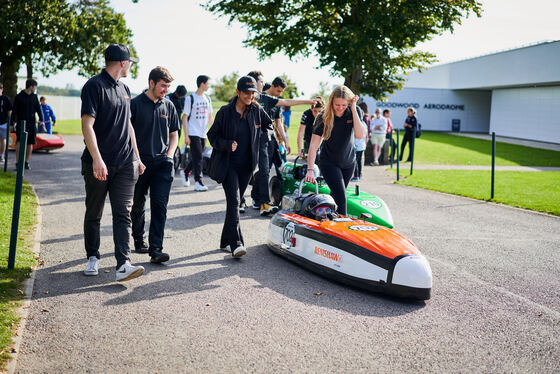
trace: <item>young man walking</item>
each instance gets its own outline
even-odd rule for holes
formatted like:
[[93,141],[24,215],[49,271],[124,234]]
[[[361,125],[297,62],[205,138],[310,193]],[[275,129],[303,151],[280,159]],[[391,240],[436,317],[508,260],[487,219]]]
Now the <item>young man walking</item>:
[[[184,115],[182,119],[186,146],[190,146],[192,157],[192,166],[195,185],[195,191],[202,192],[209,190],[203,183],[202,174],[202,158],[206,143],[207,132],[209,127],[213,121],[211,100],[205,93],[210,87],[209,77],[205,75],[201,75],[197,77],[197,91],[185,98]],[[189,180],[189,166],[184,172],[183,185],[186,187],[190,185]]]
[[[254,209],[260,209],[260,216],[266,216],[277,211],[278,207],[270,205],[269,189],[268,185],[271,162],[278,146],[273,139],[273,131],[265,131],[261,131],[260,140],[258,170],[255,175],[255,179],[251,194]],[[271,86],[263,94],[261,91],[264,85],[262,73],[259,71],[253,71],[246,75],[253,77],[257,82],[257,88],[260,93],[258,100],[267,114],[274,120],[274,127],[280,138],[280,140],[286,144],[288,154],[291,150],[280,119],[280,106],[313,105],[316,100],[305,100],[283,99],[279,98],[286,87],[286,82],[280,77],[276,77],[272,82]]]
[[26,84],[26,88],[16,95],[13,106],[12,115],[12,123],[15,127],[17,143],[16,144],[16,163],[19,158],[19,145],[21,133],[21,129],[20,125],[25,121],[25,130],[28,134],[25,158],[25,169],[30,169],[29,163],[33,147],[36,142],[37,127],[36,124],[36,113],[40,120],[39,126],[44,126],[44,121],[43,116],[37,95],[36,96],[37,82],[33,79],[27,79]]
[[86,209],[84,221],[84,237],[86,253],[88,260],[84,274],[90,276],[98,275],[100,238],[100,223],[107,194],[109,194],[113,218],[113,238],[117,264],[116,281],[125,281],[135,278],[143,274],[144,270],[143,266],[133,266],[130,262],[131,207],[135,185],[139,175],[143,173],[145,169],[138,152],[134,131],[130,119],[130,89],[119,79],[128,76],[132,62],[137,62],[130,55],[129,49],[121,44],[110,44],[105,51],[106,66],[99,75],[92,77],[84,86],[81,94],[82,104],[81,113],[82,131],[86,145],[82,157],[82,174],[85,182],[86,202]]
[[3,94],[3,85],[4,84],[0,83],[0,163],[4,162],[5,147],[7,146],[7,138],[9,129],[8,128],[8,119],[11,115],[12,111],[12,104],[8,97]]
[[[161,263],[169,260],[169,255],[163,252],[163,241],[169,195],[173,179],[174,169],[173,157],[178,141],[179,118],[172,102],[165,98],[173,78],[167,69],[158,66],[151,71],[148,78],[149,88],[141,94],[131,100],[131,121],[135,132],[141,160],[146,167],[144,173],[139,177],[135,187],[131,216],[132,222],[132,232],[136,252],[143,253],[149,253],[152,263]],[[150,208],[151,216],[148,243],[144,239],[145,213],[145,206],[148,190],[150,194]]]

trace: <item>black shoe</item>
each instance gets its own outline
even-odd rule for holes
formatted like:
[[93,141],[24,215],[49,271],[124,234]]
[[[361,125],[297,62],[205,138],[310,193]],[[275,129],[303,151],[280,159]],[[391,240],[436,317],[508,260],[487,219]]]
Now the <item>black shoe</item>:
[[25,162],[24,167],[26,170],[30,170],[30,166],[28,162]]
[[149,249],[148,244],[145,239],[140,239],[142,240],[136,240],[134,241],[135,251],[138,253],[149,253]]
[[150,263],[162,263],[168,261],[170,257],[167,253],[163,253],[161,248],[156,248],[151,250],[150,255],[151,259]]

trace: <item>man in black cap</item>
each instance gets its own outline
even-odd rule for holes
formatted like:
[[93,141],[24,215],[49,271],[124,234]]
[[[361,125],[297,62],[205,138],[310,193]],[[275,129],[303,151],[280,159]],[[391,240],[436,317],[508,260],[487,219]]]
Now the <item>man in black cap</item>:
[[98,275],[100,238],[100,223],[107,193],[109,194],[113,218],[113,237],[117,264],[116,281],[125,281],[143,275],[144,267],[131,265],[129,256],[130,250],[131,219],[130,214],[135,184],[139,175],[146,170],[140,159],[133,128],[130,119],[130,89],[119,79],[127,76],[133,62],[138,61],[131,57],[129,49],[121,44],[110,44],[105,51],[106,66],[99,75],[93,77],[84,85],[81,95],[82,103],[81,112],[82,130],[86,146],[82,155],[82,174],[85,182],[86,200],[86,209],[84,223],[84,240],[88,261],[84,274],[90,276]]
[[[165,97],[173,78],[167,69],[159,66],[151,70],[148,80],[149,88],[141,94],[131,100],[131,119],[136,135],[141,160],[146,166],[146,170],[139,178],[135,186],[134,197],[131,215],[132,221],[132,233],[134,240],[135,250],[140,253],[150,253],[151,263],[161,263],[169,260],[169,255],[163,252],[163,241],[169,195],[173,180],[174,168],[173,156],[178,142],[179,119],[173,103]],[[149,245],[145,240],[144,236],[145,214],[145,204],[148,190],[150,195],[150,212]]]
[[[172,102],[175,107],[179,120],[181,120],[183,114],[185,103],[185,97],[187,93],[187,88],[183,85],[178,85],[175,91],[166,97]],[[178,134],[179,139],[181,135],[181,127],[179,127]]]

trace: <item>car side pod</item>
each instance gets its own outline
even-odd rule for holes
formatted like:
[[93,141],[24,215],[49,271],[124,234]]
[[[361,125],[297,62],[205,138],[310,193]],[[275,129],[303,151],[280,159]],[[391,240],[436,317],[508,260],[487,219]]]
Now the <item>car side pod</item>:
[[424,300],[429,299],[431,295],[432,281],[432,273],[431,268],[426,258],[420,255],[407,255],[399,258],[395,265],[392,276],[391,285],[400,296]]

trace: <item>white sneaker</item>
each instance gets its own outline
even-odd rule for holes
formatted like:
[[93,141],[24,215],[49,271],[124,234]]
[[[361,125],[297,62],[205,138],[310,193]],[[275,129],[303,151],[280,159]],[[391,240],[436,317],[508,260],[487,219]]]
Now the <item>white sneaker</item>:
[[181,170],[179,172],[182,183],[182,184],[184,187],[188,187],[190,186],[190,182],[183,169],[179,169]]
[[238,258],[241,257],[247,253],[246,249],[242,246],[238,246],[233,252],[232,255],[234,258]]
[[230,245],[228,245],[225,247],[220,249],[223,251],[229,253],[231,253],[231,249]]
[[140,266],[135,266],[131,265],[130,261],[127,260],[116,272],[116,281],[125,281],[130,280],[136,278],[140,276],[144,273],[144,267]]
[[195,184],[195,188],[194,186],[195,191],[199,192],[203,192],[208,190],[207,186],[206,186],[201,182],[203,181],[196,181]]
[[89,276],[94,276],[98,275],[99,260],[95,256],[91,256],[90,258],[89,256],[88,262],[84,271],[84,275]]
[[252,208],[256,210],[259,210],[260,208],[260,204],[258,204],[253,200],[252,204]]

